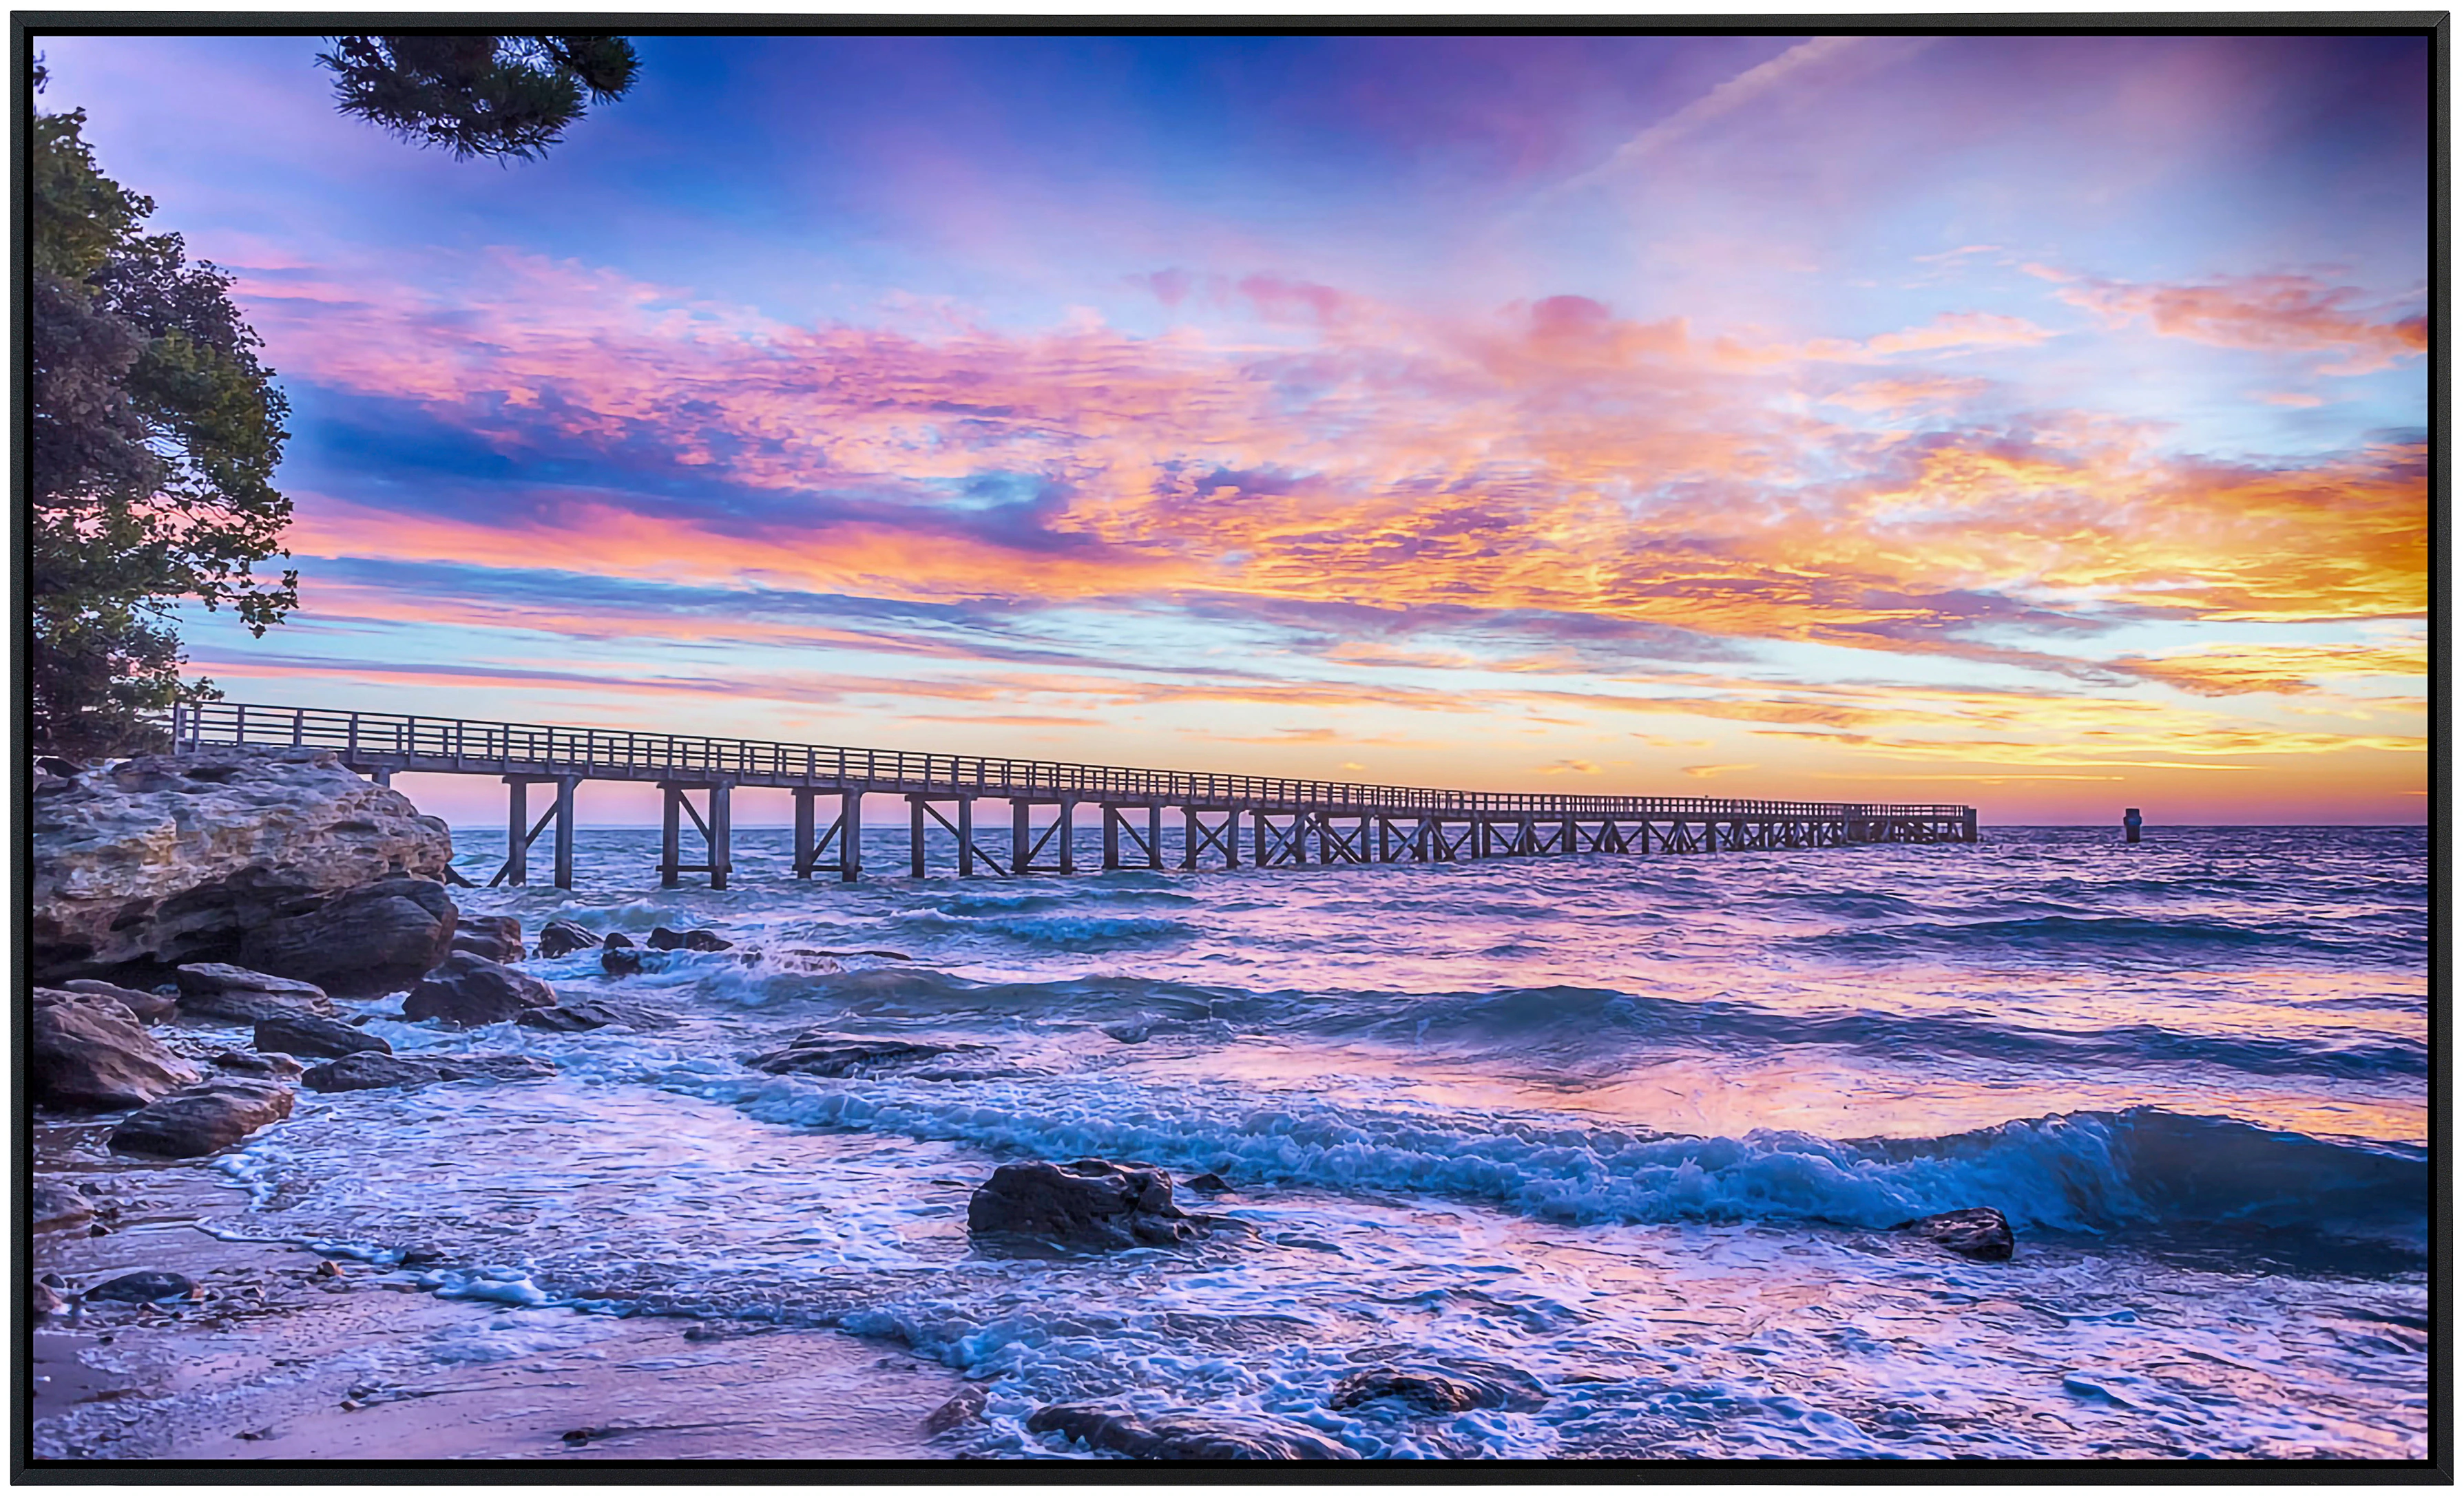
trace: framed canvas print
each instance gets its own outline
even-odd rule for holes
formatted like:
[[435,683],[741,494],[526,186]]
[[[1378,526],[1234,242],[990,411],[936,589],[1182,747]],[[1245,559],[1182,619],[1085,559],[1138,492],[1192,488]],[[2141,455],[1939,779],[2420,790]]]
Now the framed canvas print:
[[920,1480],[1155,1478],[1147,1465],[1311,1461],[1310,1479],[1381,1479],[1394,1460],[1618,1480],[2071,1478],[2428,1480],[2447,1474],[2443,656],[2432,540],[2445,500],[2445,14],[2189,25],[2036,18],[1467,22],[561,19],[19,14],[16,18],[16,1471],[22,1479],[683,1478],[814,1479],[816,1461]]

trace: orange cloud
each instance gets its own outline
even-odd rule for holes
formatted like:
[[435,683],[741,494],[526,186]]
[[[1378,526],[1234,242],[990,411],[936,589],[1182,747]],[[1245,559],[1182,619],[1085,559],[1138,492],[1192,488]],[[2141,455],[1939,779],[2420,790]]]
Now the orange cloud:
[[[2263,463],[2185,454],[2153,424],[2057,407],[1983,419],[2013,387],[1907,361],[2039,344],[2053,334],[2020,319],[1960,312],[1862,341],[1726,337],[1676,320],[1632,320],[1585,297],[1547,297],[1481,316],[1429,317],[1300,280],[1226,281],[1220,293],[1268,317],[1269,341],[1130,336],[1087,319],[1036,335],[989,330],[941,307],[910,308],[881,327],[795,326],[568,264],[504,256],[450,292],[344,294],[286,275],[252,312],[285,370],[470,436],[522,478],[395,509],[380,488],[300,495],[296,552],[620,579],[747,597],[741,612],[526,589],[503,599],[309,577],[309,617],[750,647],[693,655],[703,675],[644,668],[627,691],[896,712],[918,720],[1064,727],[1125,709],[1251,709],[1231,742],[1307,746],[1357,740],[1358,713],[1430,712],[1601,734],[1552,741],[1526,774],[1606,772],[1634,715],[1689,716],[1872,761],[1941,762],[1975,776],[2092,778],[2132,765],[2220,766],[2420,748],[2381,715],[2358,734],[2306,731],[2347,701],[2317,682],[2421,671],[2401,646],[2252,645],[2108,658],[2085,646],[2108,624],[2416,619],[2428,610],[2429,451],[2414,441]],[[764,615],[753,598],[819,593],[982,610],[1173,608],[1248,619],[1309,619],[1260,674],[1155,671],[1083,646],[1053,660],[913,629]],[[2100,282],[2063,285],[2163,334],[2356,356],[2402,343],[2402,327],[2331,297],[2238,296],[2281,326],[2202,300],[2121,297]],[[1763,641],[1970,660],[1979,671],[2060,672],[2053,692],[1747,680]],[[2226,718],[2144,698],[2150,681],[2204,698],[2276,695],[2309,722]],[[487,665],[386,678],[567,692],[605,685]],[[897,655],[879,674],[770,668],[799,649]],[[1765,743],[1712,737],[1643,739],[1703,758],[1762,751]],[[1596,686],[1487,689],[1540,674],[1584,675]],[[1716,761],[1684,771],[1700,779],[1755,767]],[[1608,649],[1573,623],[1624,629]]]
[[2427,674],[2429,665],[2426,645],[2234,645],[2210,646],[2195,651],[2155,658],[2130,657],[2111,662],[2113,668],[2201,695],[2221,696],[2258,693],[2305,693],[2318,692],[2320,678]]
[[[2154,607],[2204,617],[2358,617],[2417,614],[2425,592],[2426,458],[2418,448],[2385,449],[2264,471],[2171,456],[2133,427],[2053,411],[2028,434],[1961,428],[1877,435],[1806,415],[1800,385],[1825,361],[2039,341],[2049,334],[2017,319],[1965,312],[1873,340],[1748,350],[1696,341],[1682,322],[1634,323],[1583,297],[1552,297],[1494,319],[1435,319],[1283,281],[1247,289],[1307,311],[1308,346],[1210,346],[1189,334],[1136,340],[1095,325],[1006,336],[941,318],[926,332],[781,325],[573,267],[508,257],[491,290],[453,314],[408,301],[270,312],[284,360],[331,384],[423,403],[516,456],[545,444],[661,451],[678,467],[774,499],[759,514],[591,492],[531,491],[518,512],[418,517],[338,499],[304,504],[294,548],[767,583],[896,598],[1077,598],[1171,591],[1409,608],[1436,605],[1599,614],[1721,634],[1961,653],[1969,617],[1943,609],[1946,588],[2002,594],[2012,608]],[[1026,537],[916,501],[915,485],[962,482],[988,469],[1032,473],[1055,495]],[[1968,382],[1870,381],[1826,396],[1844,409],[1957,408]],[[863,512],[803,496],[869,486],[908,495]]]

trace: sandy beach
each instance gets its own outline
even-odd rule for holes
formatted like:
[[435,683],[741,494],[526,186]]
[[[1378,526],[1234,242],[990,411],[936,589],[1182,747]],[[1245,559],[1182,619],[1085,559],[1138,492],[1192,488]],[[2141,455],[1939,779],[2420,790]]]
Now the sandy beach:
[[534,1309],[439,1297],[368,1264],[329,1261],[293,1244],[225,1240],[213,1233],[242,1230],[238,1195],[194,1167],[133,1165],[97,1158],[100,1127],[75,1124],[42,1129],[45,1177],[72,1179],[119,1207],[99,1237],[86,1224],[36,1233],[32,1270],[65,1280],[62,1296],[140,1269],[178,1272],[201,1284],[205,1299],[179,1309],[93,1302],[37,1321],[33,1360],[35,1461],[317,1459],[925,1459],[940,1457],[924,1420],[962,1386],[956,1375],[890,1347],[841,1333]]

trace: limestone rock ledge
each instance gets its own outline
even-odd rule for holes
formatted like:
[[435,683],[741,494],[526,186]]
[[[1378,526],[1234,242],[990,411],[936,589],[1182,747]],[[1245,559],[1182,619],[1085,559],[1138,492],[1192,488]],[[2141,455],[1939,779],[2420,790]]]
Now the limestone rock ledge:
[[[220,746],[174,755],[145,755],[45,787],[33,803],[30,976],[40,983],[236,958],[247,933],[359,887],[388,878],[441,880],[451,858],[451,835],[441,819],[421,815],[407,797],[352,774],[329,749]],[[446,921],[437,957],[452,934]]]

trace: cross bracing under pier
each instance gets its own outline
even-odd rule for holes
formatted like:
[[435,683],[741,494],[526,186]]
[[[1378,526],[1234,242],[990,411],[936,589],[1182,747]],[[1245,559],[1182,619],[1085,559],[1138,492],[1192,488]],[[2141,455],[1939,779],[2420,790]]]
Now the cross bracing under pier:
[[[1695,853],[1977,840],[1977,812],[1965,805],[1788,802],[1686,797],[1491,793],[710,737],[642,731],[524,724],[217,701],[176,708],[171,724],[175,751],[236,743],[330,748],[351,768],[385,781],[402,772],[499,776],[508,787],[508,857],[495,881],[526,883],[530,844],[552,825],[555,885],[571,888],[576,786],[589,781],[656,783],[665,792],[660,878],[670,886],[695,872],[725,889],[731,869],[732,792],[739,788],[785,789],[795,798],[794,872],[862,875],[862,803],[867,794],[902,797],[910,805],[911,876],[925,876],[927,840],[935,828],[954,842],[959,876],[1076,872],[1078,806],[1101,807],[1101,869],[1166,867],[1165,816],[1179,817],[1181,869],[1450,862],[1516,856]],[[985,847],[974,806],[984,798],[1010,803],[1009,845]],[[552,786],[554,803],[533,823],[527,818],[527,787]],[[684,862],[688,823],[700,845],[701,862]]]

